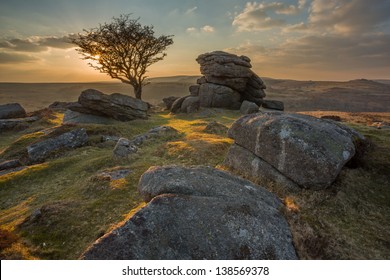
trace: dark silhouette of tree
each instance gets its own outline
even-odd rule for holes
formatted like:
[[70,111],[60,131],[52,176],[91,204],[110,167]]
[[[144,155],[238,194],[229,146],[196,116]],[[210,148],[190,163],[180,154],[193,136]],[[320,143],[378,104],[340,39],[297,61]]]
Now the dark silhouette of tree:
[[166,55],[165,51],[169,45],[173,44],[172,35],[155,37],[153,26],[143,26],[139,23],[139,19],[131,19],[129,14],[125,14],[113,19],[111,23],[100,24],[99,27],[90,29],[79,34],[71,41],[79,47],[77,51],[83,55],[83,59],[93,61],[88,64],[93,68],[98,70],[102,73],[108,74],[111,78],[118,79],[124,83],[131,85],[134,89],[134,94],[137,99],[141,99],[143,86],[148,84],[146,73],[149,66],[163,59]]

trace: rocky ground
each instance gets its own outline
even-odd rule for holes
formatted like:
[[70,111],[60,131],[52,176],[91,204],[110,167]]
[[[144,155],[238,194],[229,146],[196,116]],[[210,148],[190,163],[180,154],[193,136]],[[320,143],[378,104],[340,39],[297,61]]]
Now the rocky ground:
[[[47,108],[29,113],[17,103],[0,105],[0,240],[1,258],[84,259],[389,259],[389,173],[389,113],[283,112],[286,108],[301,108],[310,98],[304,99],[295,82],[271,81],[270,93],[281,97],[293,90],[284,100],[270,99],[263,80],[252,71],[249,57],[217,51],[200,55],[197,59],[203,76],[189,87],[189,95],[164,97],[162,105],[155,106],[125,94],[107,94],[95,89],[84,90],[75,102],[55,102]],[[347,90],[321,83],[320,94],[315,93],[310,96],[324,101],[321,106],[339,108],[344,94],[354,93],[348,102],[359,105],[363,101],[375,112],[387,104],[388,85],[366,80],[348,82],[360,87]],[[365,94],[373,88],[385,99],[375,108],[375,93]],[[303,84],[309,92],[313,87],[312,82]],[[281,83],[289,87],[278,95]],[[296,101],[286,106],[283,102],[292,98]]]
[[[64,112],[48,110],[40,111],[39,120],[0,134],[1,162],[19,159],[11,171],[7,166],[0,174],[0,211],[1,259],[76,259],[82,256],[92,256],[93,251],[85,252],[100,236],[109,236],[112,229],[119,229],[127,220],[138,226],[139,217],[149,217],[142,226],[144,234],[151,229],[149,223],[162,218],[150,216],[155,208],[161,210],[168,204],[167,212],[178,214],[166,217],[177,222],[175,229],[187,223],[179,220],[184,208],[204,210],[206,205],[214,205],[210,213],[202,212],[205,217],[215,214],[226,218],[210,236],[211,244],[222,244],[227,241],[234,250],[224,252],[231,258],[295,258],[292,254],[280,255],[277,250],[265,245],[267,241],[251,234],[242,222],[249,218],[259,221],[255,214],[263,211],[260,204],[239,202],[252,200],[243,196],[238,200],[232,192],[220,201],[220,194],[206,192],[200,197],[182,189],[152,193],[154,181],[152,174],[138,183],[141,176],[152,166],[166,166],[177,165],[187,167],[198,165],[229,169],[223,163],[234,140],[227,137],[227,129],[242,115],[237,111],[218,109],[206,109],[194,114],[173,115],[166,111],[151,113],[148,119],[125,122],[114,121],[110,125],[100,124],[62,124]],[[341,118],[342,123],[355,129],[369,140],[370,145],[363,163],[355,168],[343,168],[331,186],[319,191],[307,189],[297,192],[260,179],[256,183],[277,196],[281,204],[277,206],[283,217],[267,222],[281,225],[283,218],[287,221],[291,236],[278,230],[279,236],[285,235],[287,239],[277,239],[285,245],[291,242],[298,258],[305,259],[389,259],[388,238],[389,226],[388,215],[390,160],[388,153],[390,136],[386,124],[389,120],[389,114],[383,113],[369,114],[330,112],[304,112],[310,115]],[[29,156],[28,150],[49,139],[66,138],[73,134],[82,135],[84,130],[89,140],[82,140],[76,148],[68,147],[53,150],[42,160],[28,162]],[[188,231],[193,232],[199,229],[199,236],[205,236],[199,228],[210,221],[199,217],[187,226]],[[190,250],[181,243],[171,245],[168,237],[164,246]],[[229,239],[235,234],[219,235],[220,231],[226,232],[237,232],[239,242]],[[262,255],[252,255],[252,252],[260,252],[259,248],[267,248]],[[161,258],[177,258],[173,250],[171,255],[162,255]],[[185,207],[182,200],[185,196],[192,202]],[[197,258],[201,255],[185,255],[181,258]],[[123,147],[117,147],[121,138],[126,140]],[[139,245],[133,244],[134,248],[133,252],[140,252]],[[238,222],[226,228],[228,220]],[[252,183],[244,183],[242,188],[246,189]],[[151,254],[137,257],[152,258]],[[209,258],[217,258],[215,252]],[[232,172],[234,176],[243,174]],[[200,246],[197,252],[204,250]],[[145,206],[152,199],[152,204]],[[245,224],[252,224],[249,219]],[[256,249],[253,244],[261,246]]]

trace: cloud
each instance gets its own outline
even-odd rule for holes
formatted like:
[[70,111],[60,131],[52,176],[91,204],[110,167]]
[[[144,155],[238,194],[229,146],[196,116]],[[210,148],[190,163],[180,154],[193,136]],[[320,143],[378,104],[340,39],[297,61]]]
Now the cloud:
[[339,1],[335,0],[313,0],[310,7],[309,23],[313,29],[319,29],[330,33],[345,34],[353,34],[369,32],[374,29],[379,28],[390,21],[389,13],[390,9],[390,1],[386,0],[376,0],[374,4],[372,1],[362,0]]
[[50,48],[67,49],[74,47],[74,46],[71,42],[71,38],[76,35],[71,34],[61,37],[54,37],[56,36],[46,37],[34,36],[24,39],[14,38],[10,39],[6,39],[0,40],[0,49],[10,50],[18,52],[42,52],[46,51]]
[[198,29],[194,27],[190,27],[186,29],[186,32],[189,33],[194,33],[198,31]]
[[306,0],[299,0],[298,3],[298,7],[299,9],[303,9],[304,8],[306,4]]
[[185,15],[189,15],[194,13],[198,8],[196,5],[195,7],[188,9],[185,13]]
[[31,62],[39,60],[39,59],[33,56],[24,54],[16,53],[0,52],[0,64],[15,64]]
[[293,15],[298,14],[305,5],[307,1],[301,0],[295,5],[289,5],[284,3],[278,2],[267,3],[247,2],[243,11],[237,15],[235,17],[232,24],[237,27],[238,31],[256,31],[278,27],[282,27],[287,24],[285,19],[280,17],[280,15]]
[[200,29],[204,32],[209,33],[213,33],[215,30],[215,28],[211,26],[207,25],[204,26]]
[[306,23],[302,22],[297,24],[292,24],[285,26],[282,30],[282,32],[286,33],[295,32],[303,32],[308,30],[308,27]]
[[4,41],[0,41],[0,48],[5,49],[16,51],[25,52],[41,52],[47,50],[47,47],[43,46],[38,45],[40,44],[35,43],[30,39],[12,39]]
[[291,69],[292,74],[296,69],[301,68],[314,73],[317,71],[325,71],[356,70],[365,71],[369,68],[384,67],[390,68],[390,47],[390,35],[382,34],[368,35],[360,37],[342,37],[335,35],[310,35],[288,40],[276,47],[265,47],[261,45],[248,42],[235,48],[228,49],[237,54],[250,56],[253,62],[262,64],[264,68],[275,68]]
[[192,27],[187,28],[186,31],[187,33],[192,34],[208,33],[212,33],[215,32],[215,28],[209,25],[206,25],[200,28]]

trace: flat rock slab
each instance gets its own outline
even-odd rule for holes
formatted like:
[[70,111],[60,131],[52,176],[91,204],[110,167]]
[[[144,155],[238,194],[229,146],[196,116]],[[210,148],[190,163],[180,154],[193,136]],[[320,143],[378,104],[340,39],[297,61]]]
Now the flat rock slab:
[[120,121],[128,121],[138,119],[146,119],[147,117],[148,104],[138,99],[125,95],[118,93],[114,93],[110,95],[107,95],[97,90],[93,89],[87,89],[80,95],[78,101],[81,107],[76,106],[71,108],[73,111],[77,111],[83,113],[107,116],[113,118]]
[[63,119],[63,124],[93,124],[112,125],[118,123],[118,121],[108,117],[100,116],[91,114],[87,114],[73,111],[69,110],[66,110]]
[[[272,112],[244,116],[236,121],[229,130],[228,135],[235,140],[236,144],[249,151],[270,165],[290,180],[302,187],[314,189],[322,189],[331,185],[339,174],[343,166],[358,154],[357,147],[365,141],[364,137],[352,129],[338,123],[305,115],[276,112]],[[249,164],[241,163],[242,167]],[[241,166],[236,161],[235,166]],[[231,157],[236,153],[230,153]]]
[[276,196],[262,188],[226,172],[207,167],[194,167],[190,168],[174,166],[151,168],[141,177],[138,188],[145,201],[150,202],[123,224],[98,240],[80,257],[84,259],[264,259],[297,259],[288,225],[280,210],[283,206]]
[[11,130],[15,128],[22,127],[28,127],[28,124],[36,121],[40,119],[39,118],[38,116],[33,116],[31,117],[20,118],[12,119],[0,119],[0,132],[2,131]]
[[27,149],[28,155],[30,162],[41,162],[48,158],[52,153],[65,148],[72,149],[80,147],[85,145],[88,141],[88,136],[85,129],[81,128],[82,129],[78,129],[59,135],[59,136],[42,141],[29,146]]

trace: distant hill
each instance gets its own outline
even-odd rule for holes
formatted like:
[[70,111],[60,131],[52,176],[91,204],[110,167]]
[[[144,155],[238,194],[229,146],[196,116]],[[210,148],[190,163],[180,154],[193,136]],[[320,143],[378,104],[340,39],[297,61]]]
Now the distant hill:
[[390,80],[374,80],[374,81],[385,84],[389,84],[390,86]]
[[[390,107],[390,80],[370,80],[362,79],[343,82],[321,81],[300,81],[283,79],[263,78],[267,88],[267,99],[276,99],[284,102],[287,111],[309,111],[316,110],[358,112],[388,112]],[[95,83],[0,83],[0,104],[15,102],[22,104],[29,111],[41,109],[56,101],[77,101],[78,97],[83,90],[93,88],[108,93],[116,92],[133,95],[132,87],[118,82],[97,82]],[[181,76],[150,78],[151,84],[144,88],[143,99],[153,104],[159,104],[165,96],[184,96],[189,94],[188,87],[196,82],[198,76]]]

